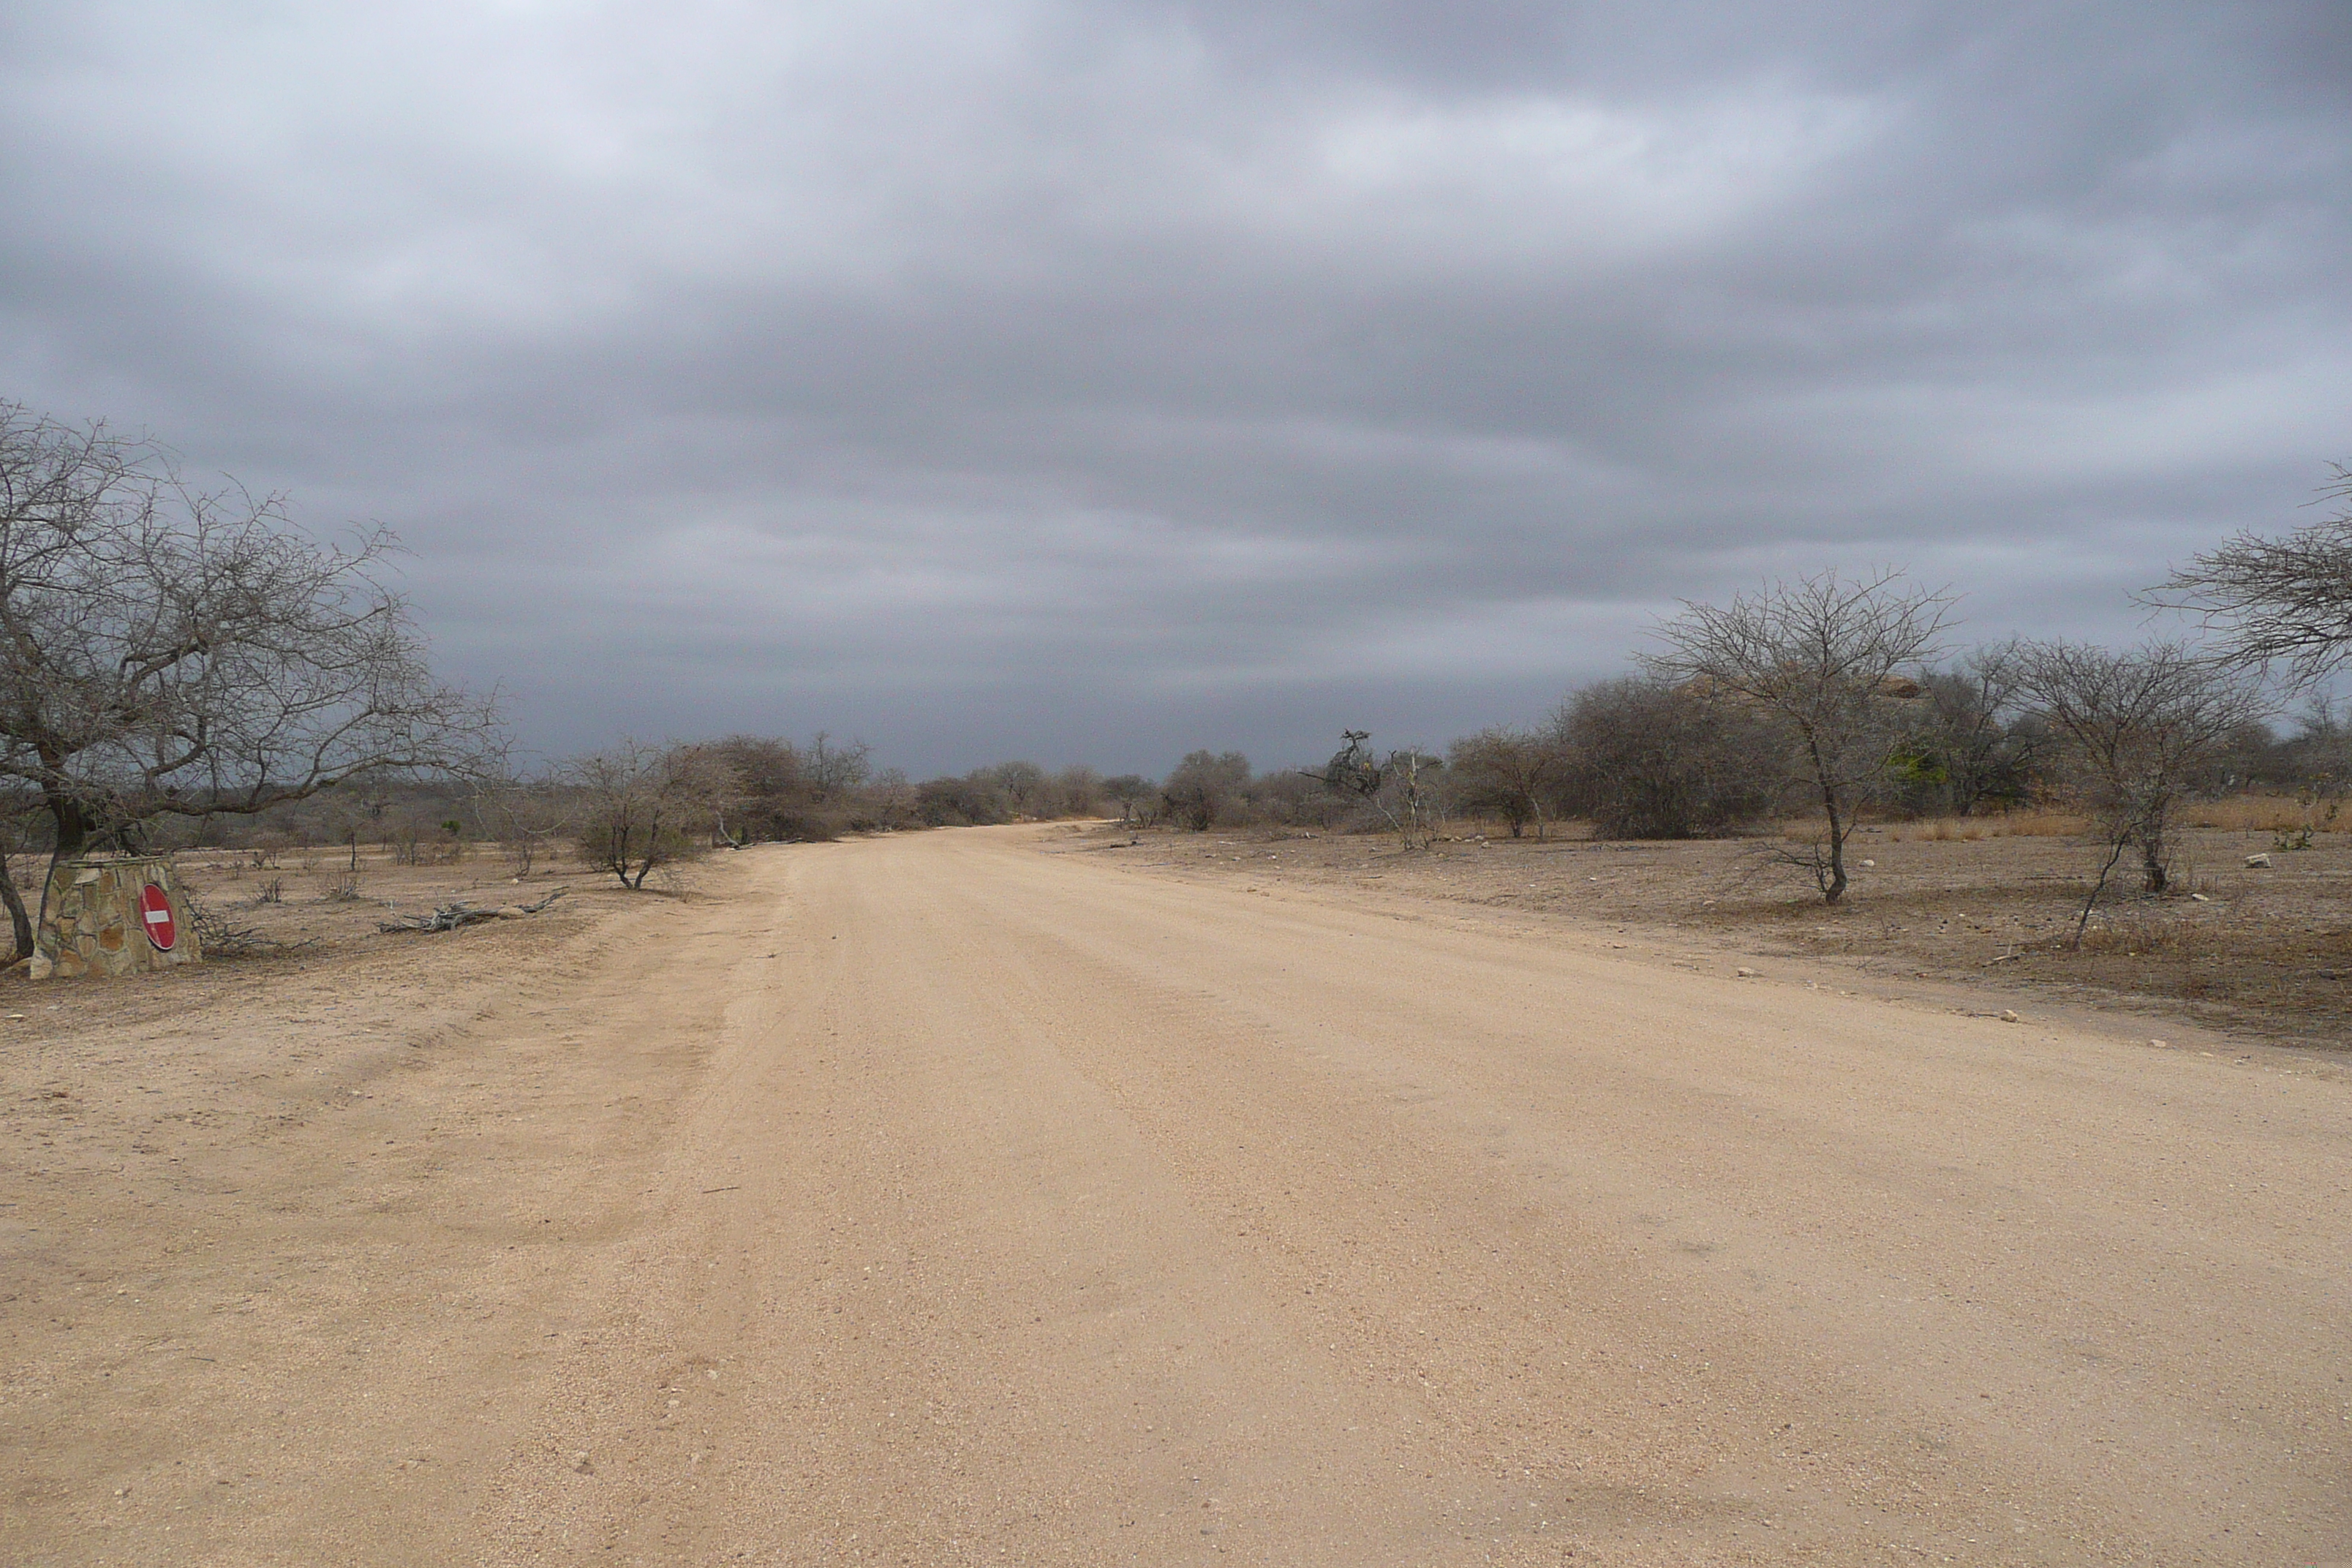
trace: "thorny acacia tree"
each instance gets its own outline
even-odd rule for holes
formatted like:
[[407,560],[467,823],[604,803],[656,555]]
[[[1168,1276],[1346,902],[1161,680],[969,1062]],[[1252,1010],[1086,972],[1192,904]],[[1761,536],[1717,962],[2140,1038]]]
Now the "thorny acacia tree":
[[2315,500],[2338,503],[2336,514],[2278,540],[2241,532],[2213,551],[2199,556],[2147,596],[2152,603],[2189,611],[2228,635],[2230,655],[2252,666],[2284,666],[2291,679],[2306,687],[2352,662],[2352,468],[2333,464],[2334,481],[2322,488]]
[[1666,651],[1642,657],[1650,672],[1721,700],[1737,701],[1779,725],[1827,817],[1826,835],[1799,858],[1829,903],[1836,903],[1849,885],[1843,854],[1858,805],[1883,783],[1890,741],[1892,692],[1916,689],[1897,678],[1931,656],[1949,617],[1949,595],[1907,585],[1898,572],[1887,571],[1856,581],[1831,572],[1737,597],[1727,606],[1688,604],[1683,614],[1656,628]]
[[[382,531],[362,534],[350,551],[320,545],[292,529],[280,498],[199,491],[184,484],[161,448],[96,424],[74,427],[0,402],[0,784],[28,789],[51,822],[59,858],[98,847],[131,848],[157,816],[254,813],[324,790],[360,771],[463,770],[494,731],[492,706],[436,683],[404,600],[377,579],[395,542]],[[11,908],[20,951],[31,937],[20,906]]]
[[2131,651],[2059,642],[2031,645],[2021,653],[2025,687],[2062,742],[2070,791],[2097,826],[2109,853],[2076,927],[2076,942],[2112,870],[2129,848],[2140,851],[2144,889],[2152,894],[2164,892],[2168,880],[2168,843],[2174,811],[2204,770],[2222,754],[2240,728],[2260,719],[2266,709],[2254,680],[2176,643],[2157,642]]

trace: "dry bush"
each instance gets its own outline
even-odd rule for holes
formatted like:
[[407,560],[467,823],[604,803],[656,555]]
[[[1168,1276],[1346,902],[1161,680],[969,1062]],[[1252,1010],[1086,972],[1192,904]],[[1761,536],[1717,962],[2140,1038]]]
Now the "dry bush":
[[1202,833],[1228,817],[1240,806],[1253,776],[1246,756],[1235,751],[1219,754],[1202,750],[1186,754],[1166,779],[1161,793],[1168,814],[1183,827]]
[[1575,692],[1554,717],[1551,731],[1566,760],[1555,815],[1582,816],[1600,837],[1611,838],[1679,838],[1726,836],[1770,814],[1787,791],[1787,749],[1769,721],[1739,702],[1713,700],[1695,689],[1630,678],[1596,683]]
[[1569,749],[1554,735],[1495,727],[1453,743],[1448,761],[1454,809],[1465,813],[1500,819],[1512,837],[1521,837],[1531,822],[1539,839],[1545,837],[1549,809],[1569,773]]
[[184,889],[181,892],[182,905],[206,961],[262,957],[299,951],[314,946],[314,939],[307,938],[291,942],[271,937],[257,928],[235,923]]

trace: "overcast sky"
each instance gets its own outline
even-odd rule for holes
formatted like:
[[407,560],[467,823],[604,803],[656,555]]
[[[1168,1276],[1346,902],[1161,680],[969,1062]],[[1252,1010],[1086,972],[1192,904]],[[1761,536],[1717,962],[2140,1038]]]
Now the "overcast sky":
[[507,689],[519,731],[542,750],[727,731],[857,734],[919,775],[1015,756],[1160,773],[1191,747],[1243,748],[1264,765],[1322,756],[1344,723],[1423,743],[1543,714],[1571,683],[1616,671],[1657,614],[1793,572],[1894,564],[1966,594],[1967,634],[2144,635],[2126,594],[2235,527],[2286,531],[2352,440],[2352,5],[1968,4],[1028,3],[1018,0],[314,5],[16,0],[0,12],[0,398],[153,432],[196,471],[286,489],[314,531],[374,519],[407,542],[406,582],[447,674]]

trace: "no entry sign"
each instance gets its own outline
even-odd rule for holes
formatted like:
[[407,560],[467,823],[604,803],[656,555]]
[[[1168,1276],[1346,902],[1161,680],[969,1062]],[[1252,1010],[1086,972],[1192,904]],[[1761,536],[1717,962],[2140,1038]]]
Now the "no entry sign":
[[176,942],[176,926],[167,897],[163,889],[152,882],[142,886],[139,898],[140,918],[149,941],[158,951],[170,952]]

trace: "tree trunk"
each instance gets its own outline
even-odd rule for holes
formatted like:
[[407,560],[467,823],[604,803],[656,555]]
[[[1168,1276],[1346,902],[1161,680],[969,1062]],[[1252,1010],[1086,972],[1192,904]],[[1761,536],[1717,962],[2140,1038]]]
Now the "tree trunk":
[[[62,862],[85,851],[89,836],[89,821],[79,802],[64,795],[49,795],[43,800],[54,821],[56,842],[44,875],[41,906],[34,925],[46,921],[47,888],[54,879],[57,867]],[[28,942],[22,949],[28,955],[33,949]],[[16,900],[10,900],[13,921]]]
[[59,861],[76,857],[86,848],[89,834],[89,823],[79,802],[68,796],[53,795],[47,797],[43,803],[51,814],[56,826],[56,838],[53,858]]
[[29,956],[34,951],[35,936],[32,922],[20,894],[8,870],[5,852],[0,852],[0,902],[5,902],[11,924],[15,947],[14,957],[19,959]]
[[1832,905],[1840,900],[1848,885],[1843,858],[1843,845],[1847,829],[1841,815],[1835,791],[1825,786],[1823,793],[1829,829],[1830,880],[1823,889],[1825,903]]
[[2152,895],[2161,894],[2167,889],[2168,878],[2168,868],[2164,859],[2164,842],[2160,830],[2142,835],[2144,892]]
[[2118,837],[2113,840],[2112,851],[2103,866],[2081,911],[2069,945],[2070,951],[2079,951],[2087,928],[2087,922],[2115,868],[2129,844],[2126,838]]

